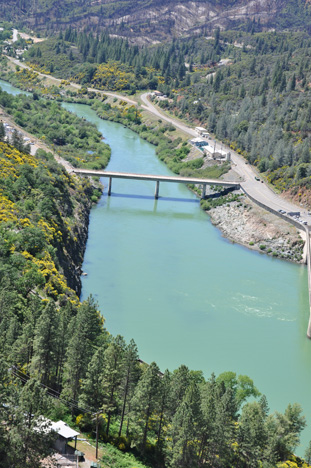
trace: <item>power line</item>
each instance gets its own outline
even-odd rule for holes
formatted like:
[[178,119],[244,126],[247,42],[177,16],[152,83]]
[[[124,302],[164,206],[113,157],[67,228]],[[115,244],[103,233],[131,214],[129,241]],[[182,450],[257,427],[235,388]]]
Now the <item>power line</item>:
[[[47,394],[52,397],[57,399],[62,402],[67,406],[71,408],[74,408],[84,413],[90,414],[92,415],[98,412],[100,410],[94,411],[93,409],[93,411],[89,408],[81,408],[76,400],[67,401],[62,396],[61,398],[60,393],[44,384],[40,382],[37,382],[41,385],[40,386],[47,390]],[[28,375],[24,373],[18,369],[14,366],[10,368],[10,369],[13,375],[21,380],[25,383],[29,381],[32,377],[28,374]]]

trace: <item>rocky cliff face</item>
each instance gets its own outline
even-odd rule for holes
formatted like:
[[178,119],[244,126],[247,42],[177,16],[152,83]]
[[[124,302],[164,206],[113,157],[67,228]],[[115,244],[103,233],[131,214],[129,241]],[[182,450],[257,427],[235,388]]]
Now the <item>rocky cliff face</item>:
[[14,0],[9,0],[4,4],[0,4],[0,16],[17,20],[33,28],[39,29],[64,29],[70,25],[80,28],[89,28],[95,30],[106,28],[116,35],[137,38],[136,42],[151,42],[178,36],[187,35],[202,31],[212,31],[215,27],[226,28],[231,27],[237,23],[255,19],[263,24],[272,25],[277,16],[289,2],[285,0],[199,0],[195,1],[181,0],[139,0],[135,2],[131,0],[117,1],[99,0],[95,2],[91,0],[22,0],[18,3]]
[[[57,257],[63,273],[67,281],[68,286],[75,291],[78,296],[80,296],[82,287],[81,280],[82,266],[88,235],[89,216],[92,204],[89,198],[85,198],[82,203],[78,204],[75,210],[75,222],[72,231],[72,236],[68,237],[67,241],[57,249]],[[74,237],[75,242],[71,241]]]

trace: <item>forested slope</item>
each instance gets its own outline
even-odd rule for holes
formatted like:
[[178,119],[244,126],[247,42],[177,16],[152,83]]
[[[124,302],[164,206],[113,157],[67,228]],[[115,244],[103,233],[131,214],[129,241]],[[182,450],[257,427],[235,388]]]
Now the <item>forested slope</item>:
[[67,78],[88,85],[103,89],[127,91],[131,94],[140,89],[158,89],[168,96],[167,100],[161,100],[158,105],[193,124],[206,127],[220,139],[242,154],[263,173],[279,191],[289,191],[309,203],[308,192],[310,188],[311,161],[310,152],[310,111],[309,98],[311,91],[311,70],[309,60],[311,41],[307,33],[268,33],[256,32],[261,27],[256,23],[249,23],[249,32],[216,31],[213,38],[208,39],[204,36],[176,41],[170,44],[141,49],[131,46],[124,40],[110,38],[106,35],[92,36],[78,33],[69,29],[58,39],[47,40],[44,44],[34,46],[26,55],[26,60],[35,68],[47,71],[49,64],[53,66],[53,73],[60,76],[64,73]]
[[[113,337],[104,329],[104,321],[92,297],[81,304],[69,284],[73,272],[65,268],[69,261],[79,267],[82,256],[76,257],[74,245],[83,252],[88,209],[99,195],[89,183],[72,177],[56,164],[51,155],[41,151],[34,157],[2,141],[0,145],[0,302],[1,396],[0,456],[5,466],[28,467],[40,466],[40,456],[48,452],[50,441],[42,437],[38,442],[38,420],[40,413],[56,419],[66,419],[86,432],[94,432],[94,413],[100,414],[100,440],[110,442],[125,452],[134,452],[151,466],[176,468],[203,467],[279,468],[308,466],[292,455],[299,443],[299,436],[306,423],[300,405],[289,404],[284,413],[269,414],[268,401],[258,391],[249,377],[227,372],[219,376],[204,377],[201,371],[193,371],[182,365],[175,371],[162,373],[156,363],[146,364],[140,361],[135,342],[126,343],[121,336]],[[208,124],[210,129],[241,152],[280,187],[280,177],[273,178],[274,174],[288,173],[287,186],[301,187],[308,186],[303,174],[308,174],[310,162],[308,121],[309,103],[301,97],[308,96],[310,69],[306,58],[310,45],[309,39],[302,35],[289,37],[273,33],[266,36],[254,31],[239,37],[243,44],[236,47],[232,43],[236,36],[217,32],[213,40],[207,40],[204,36],[148,50],[131,49],[126,41],[109,42],[108,38],[80,36],[68,31],[72,45],[62,37],[49,43],[51,56],[48,63],[38,44],[28,55],[34,65],[44,67],[62,52],[64,61],[58,72],[74,61],[81,73],[75,80],[99,86],[119,86],[132,92],[137,88],[146,88],[151,81],[171,98],[160,105],[194,123]],[[0,103],[21,127],[45,139],[75,165],[105,165],[110,154],[95,128],[69,114],[56,103],[43,100],[37,95],[15,98],[0,92]],[[176,142],[167,139],[161,148],[160,127],[152,135],[164,159],[167,151],[174,154],[174,167],[179,170],[188,149],[186,145],[176,149]],[[113,64],[106,61],[106,57],[120,61],[114,64],[122,72],[128,66],[132,82],[123,86],[108,81]],[[138,126],[140,117],[133,107],[120,112],[120,121],[127,120]],[[102,117],[109,117],[113,111],[107,103],[97,103],[93,106]],[[216,63],[228,54],[232,63],[221,69]],[[107,56],[96,63],[101,46]],[[47,398],[46,389],[58,398]],[[17,70],[18,79],[28,72]],[[140,129],[149,137],[148,127]],[[280,114],[284,101],[288,107]]]
[[[292,466],[308,466],[290,454],[299,443],[299,434],[306,424],[300,406],[296,404],[289,405],[284,414],[269,415],[267,400],[258,391],[250,378],[230,372],[205,379],[200,371],[191,371],[185,365],[172,372],[161,373],[156,363],[144,364],[139,359],[137,347],[132,340],[128,345],[121,336],[113,337],[104,329],[104,321],[91,297],[81,304],[76,295],[69,287],[60,267],[59,252],[78,242],[78,226],[86,221],[81,216],[82,206],[89,207],[92,189],[88,182],[71,177],[47,153],[41,152],[36,156],[26,154],[1,141],[0,146],[0,185],[1,189],[0,210],[0,345],[1,352],[0,373],[1,420],[0,433],[0,466],[41,467],[41,458],[49,452],[51,441],[42,424],[41,414],[57,419],[64,418],[78,424],[81,430],[93,432],[94,424],[94,412],[100,412],[100,440],[112,442],[123,451],[133,451],[151,466],[160,467],[260,467],[262,459],[267,467],[285,466],[280,463],[290,457]],[[261,399],[247,403],[249,396]],[[48,397],[47,390],[60,399]]]

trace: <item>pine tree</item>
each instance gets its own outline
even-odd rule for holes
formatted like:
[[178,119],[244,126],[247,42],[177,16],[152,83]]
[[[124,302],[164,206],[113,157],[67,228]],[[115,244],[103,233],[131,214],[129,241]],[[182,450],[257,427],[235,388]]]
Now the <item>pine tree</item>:
[[66,359],[64,367],[64,381],[63,392],[66,398],[70,398],[76,401],[80,392],[81,382],[85,377],[88,365],[92,357],[96,350],[95,346],[101,346],[105,341],[105,333],[103,327],[103,320],[98,311],[92,297],[82,303],[78,310],[77,316],[71,321],[68,334],[71,338],[68,344]]
[[119,438],[122,433],[122,429],[125,416],[128,409],[129,403],[133,395],[135,387],[139,379],[140,374],[138,360],[138,352],[137,347],[134,341],[135,340],[131,340],[128,346],[126,347],[124,355],[123,372],[120,388],[120,399],[123,400],[121,413],[121,417],[119,429]]
[[237,408],[234,393],[230,387],[226,388],[223,381],[216,381],[214,373],[205,385],[202,388],[202,411],[203,417],[200,456],[201,460],[205,459],[212,466],[222,466],[221,463],[224,463],[224,467],[230,461],[231,451],[231,442],[233,438],[235,425]]
[[294,73],[290,82],[290,90],[293,91],[295,90],[296,86],[296,77],[295,73]]
[[160,448],[163,444],[163,434],[162,436],[163,429],[163,425],[169,421],[169,411],[171,403],[171,374],[167,369],[160,381],[160,387],[159,391],[160,395],[159,402],[159,424],[157,432],[157,443]]
[[20,468],[40,468],[42,465],[42,459],[51,453],[56,434],[49,431],[49,422],[41,416],[49,407],[49,401],[46,393],[35,379],[30,379],[22,388],[17,386],[14,390],[15,394],[15,404],[11,408],[11,415],[8,420],[8,424],[7,428],[9,433],[7,441],[8,449],[9,466]]
[[19,151],[23,152],[24,147],[23,142],[23,138],[21,133],[19,133],[15,128],[12,135],[12,139],[11,144]]
[[10,354],[16,340],[17,340],[21,333],[21,326],[18,319],[15,315],[11,314],[8,314],[8,319],[7,323],[8,327],[5,334],[5,344],[4,348],[6,356],[10,356]]
[[258,461],[263,459],[263,455],[266,447],[268,436],[265,421],[266,416],[263,411],[262,406],[257,402],[251,402],[253,403],[248,403],[243,406],[242,414],[239,420],[238,433],[237,442],[238,440],[239,450],[245,460],[247,465],[251,468],[258,468]]
[[0,430],[0,462],[1,466],[10,466],[11,461],[10,458],[10,450],[11,452],[10,443],[10,421],[12,425],[13,417],[12,410],[15,406],[17,401],[18,382],[13,382],[16,384],[12,386],[12,369],[10,369],[4,359],[0,356],[0,399],[1,403],[0,408],[0,417],[1,421]]
[[33,344],[35,333],[34,327],[31,323],[27,323],[23,325],[23,329],[22,334],[18,337],[13,346],[10,355],[10,360],[21,366],[26,365],[26,369],[27,368],[32,358],[33,352]]
[[48,385],[54,383],[56,367],[56,355],[58,335],[58,314],[54,302],[50,301],[45,308],[37,324],[35,337],[33,346],[34,350],[31,366],[32,371],[37,374],[43,384]]
[[200,394],[196,384],[192,383],[190,387],[187,389],[186,393],[173,418],[171,430],[172,443],[169,451],[170,465],[182,468],[194,467],[198,466],[199,440],[199,436],[201,429],[202,419],[202,415],[200,407]]
[[56,370],[55,374],[56,386],[59,391],[61,390],[61,386],[64,369],[66,355],[68,344],[68,336],[72,336],[69,333],[69,326],[74,310],[72,307],[70,302],[67,302],[67,304],[59,310],[58,317],[59,317],[58,330],[58,334],[56,354]]
[[159,394],[160,382],[159,369],[156,363],[152,362],[149,366],[146,367],[136,387],[131,406],[132,406],[132,413],[131,417],[133,425],[135,424],[135,434],[140,438],[140,447],[143,454],[145,451],[150,419],[152,414],[158,413],[159,407]]
[[308,445],[304,455],[305,459],[305,460],[309,465],[311,462],[311,440]]
[[5,136],[5,130],[3,122],[0,122],[0,141],[2,141],[3,143]]
[[182,364],[178,369],[173,372],[171,379],[171,401],[170,410],[172,417],[176,413],[178,405],[179,405],[183,398],[190,383],[190,373],[188,367]]
[[82,381],[81,390],[81,394],[79,400],[79,405],[85,408],[90,409],[94,412],[99,411],[103,404],[105,396],[105,392],[103,384],[104,374],[104,365],[105,361],[104,354],[105,349],[102,347],[96,351],[91,360],[89,364],[85,379]]
[[119,335],[115,338],[114,338],[106,350],[104,356],[105,362],[103,386],[104,386],[105,397],[103,406],[103,410],[107,413],[108,417],[106,431],[107,437],[109,434],[110,424],[112,415],[117,411],[120,387],[123,371],[123,364],[125,345],[124,339]]

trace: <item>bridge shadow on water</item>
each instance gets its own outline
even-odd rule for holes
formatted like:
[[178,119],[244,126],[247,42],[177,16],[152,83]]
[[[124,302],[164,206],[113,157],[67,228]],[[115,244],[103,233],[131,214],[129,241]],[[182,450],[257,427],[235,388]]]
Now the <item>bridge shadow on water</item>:
[[[113,193],[109,197],[107,193],[104,193],[104,198],[106,203],[106,207],[111,215],[120,216],[123,210],[126,214],[130,214],[157,217],[166,218],[164,217],[172,218],[193,219],[196,217],[195,210],[190,212],[177,210],[166,210],[165,205],[161,202],[170,202],[168,201],[179,202],[192,203],[198,204],[199,200],[169,197],[159,197],[159,199],[155,199],[154,196],[149,196],[130,194],[119,194]],[[153,203],[148,210],[143,208],[144,204],[130,205],[122,208],[119,206],[114,206],[113,200],[120,199],[120,198],[129,199],[127,200],[135,199],[148,200],[153,201]]]
[[183,198],[169,197],[165,197],[159,196],[157,200],[155,197],[151,195],[128,194],[124,194],[116,193],[112,192],[110,196],[111,197],[108,197],[108,194],[104,192],[103,196],[108,198],[118,198],[137,199],[147,200],[162,201],[171,201],[175,202],[188,203],[199,204],[201,200],[197,199]]

